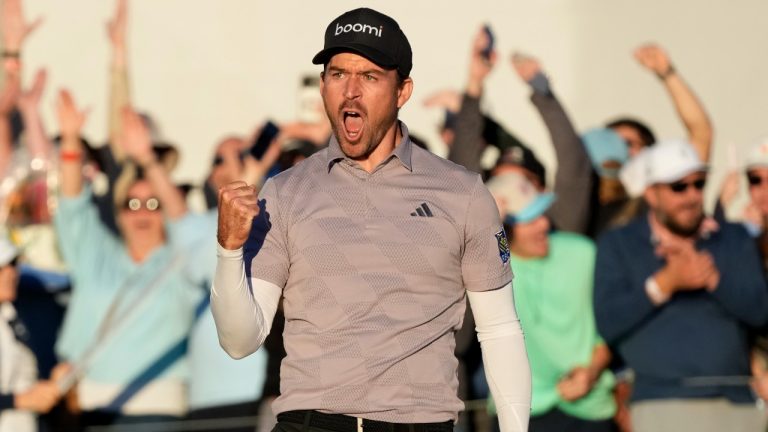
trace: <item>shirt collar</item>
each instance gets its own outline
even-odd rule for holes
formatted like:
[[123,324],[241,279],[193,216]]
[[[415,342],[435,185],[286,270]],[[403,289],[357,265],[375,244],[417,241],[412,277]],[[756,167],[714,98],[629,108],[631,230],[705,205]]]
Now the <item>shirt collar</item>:
[[[381,164],[386,164],[393,158],[397,158],[404,167],[412,172],[412,144],[407,126],[402,122],[398,120],[398,125],[401,129],[402,139],[389,156],[387,156]],[[337,140],[335,134],[332,134],[329,143],[327,155],[327,167],[329,172],[334,164],[344,159],[348,159],[343,153]]]

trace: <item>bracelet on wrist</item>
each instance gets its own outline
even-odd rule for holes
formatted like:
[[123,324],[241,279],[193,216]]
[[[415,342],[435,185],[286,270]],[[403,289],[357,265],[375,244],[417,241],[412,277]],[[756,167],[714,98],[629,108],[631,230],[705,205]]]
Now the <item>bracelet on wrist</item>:
[[82,156],[83,156],[81,151],[73,150],[61,150],[59,157],[62,162],[78,162],[82,161]]
[[12,58],[19,59],[20,57],[20,52],[18,51],[3,50],[1,54],[2,58]]
[[658,78],[663,81],[665,80],[676,73],[676,70],[673,65],[670,64],[667,70],[661,73],[657,74]]

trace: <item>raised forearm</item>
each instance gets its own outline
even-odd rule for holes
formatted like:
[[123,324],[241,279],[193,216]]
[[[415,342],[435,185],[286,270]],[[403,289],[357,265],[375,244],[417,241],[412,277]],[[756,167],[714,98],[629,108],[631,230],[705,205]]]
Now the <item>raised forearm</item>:
[[[122,122],[121,115],[123,107],[130,106],[130,89],[127,70],[124,61],[119,62],[115,60],[112,65],[110,73],[109,120],[109,135],[110,145],[114,156],[117,161],[122,161],[125,157],[125,153],[123,148],[117,144],[118,138],[122,130]],[[115,54],[116,58],[119,55]]]
[[173,182],[165,168],[154,156],[152,159],[138,162],[144,172],[145,177],[150,183],[155,194],[162,205],[163,210],[166,216],[172,221],[178,220],[187,213],[188,209],[183,195],[179,189]]
[[713,136],[713,128],[712,123],[702,103],[692,90],[677,72],[673,72],[662,78],[663,84],[671,98],[678,115],[688,131],[690,141],[694,146],[702,160],[706,162],[709,160],[710,153]]
[[481,170],[480,162],[483,149],[482,142],[483,118],[480,109],[480,102],[478,98],[466,93],[463,98],[461,108],[456,116],[455,129],[455,137],[448,154],[448,159],[453,162],[463,166],[468,170],[479,173]]
[[83,164],[83,151],[78,134],[66,134],[62,136],[60,155],[61,194],[65,197],[73,198],[79,196],[83,187],[83,176],[82,172]]
[[36,108],[26,108],[21,110],[21,114],[23,119],[25,132],[26,145],[33,157],[47,158],[52,152],[53,147],[51,142],[46,133],[42,118]]

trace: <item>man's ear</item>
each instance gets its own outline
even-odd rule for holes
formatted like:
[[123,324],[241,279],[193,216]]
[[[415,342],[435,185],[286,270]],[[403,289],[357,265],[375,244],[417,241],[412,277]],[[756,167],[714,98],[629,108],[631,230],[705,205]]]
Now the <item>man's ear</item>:
[[400,86],[399,85],[398,94],[397,105],[398,109],[402,108],[411,96],[413,89],[413,80],[409,77],[404,79]]

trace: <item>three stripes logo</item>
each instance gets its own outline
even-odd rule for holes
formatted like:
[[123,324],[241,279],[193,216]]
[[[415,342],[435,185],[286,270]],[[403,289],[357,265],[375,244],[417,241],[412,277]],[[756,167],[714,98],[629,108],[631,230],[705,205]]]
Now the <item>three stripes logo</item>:
[[411,216],[428,217],[433,217],[433,214],[431,210],[426,203],[422,203],[419,207],[417,207],[415,211],[410,214]]

